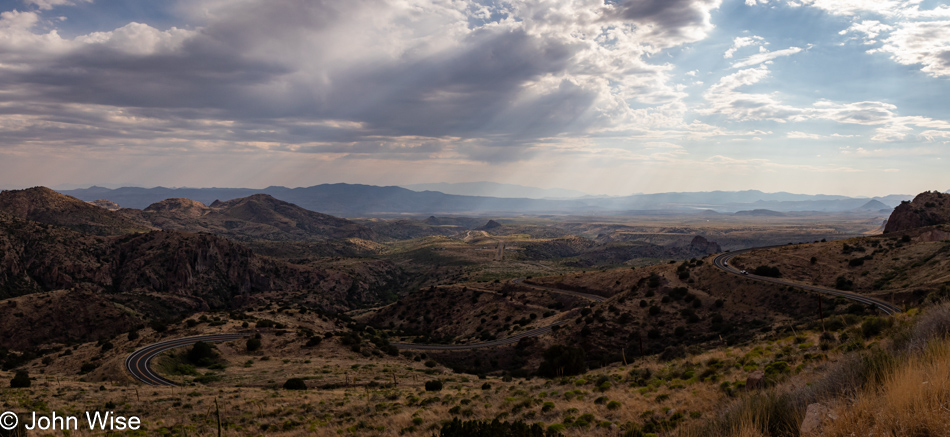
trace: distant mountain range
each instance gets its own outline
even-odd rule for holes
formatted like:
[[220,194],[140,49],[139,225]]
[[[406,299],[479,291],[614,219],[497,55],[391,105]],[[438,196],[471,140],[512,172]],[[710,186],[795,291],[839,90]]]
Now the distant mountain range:
[[217,201],[225,201],[260,194],[266,194],[308,210],[345,217],[446,214],[450,215],[519,214],[592,214],[683,213],[713,210],[722,213],[734,213],[739,211],[766,210],[787,213],[819,212],[826,213],[853,213],[857,214],[886,213],[902,201],[912,199],[913,195],[891,195],[869,199],[832,195],[811,195],[782,192],[768,193],[756,190],[641,194],[619,197],[599,197],[559,199],[506,198],[448,194],[435,191],[416,191],[394,186],[377,186],[339,183],[297,188],[271,187],[260,189],[238,188],[146,188],[130,187],[111,189],[94,186],[86,189],[64,190],[60,192],[87,201],[108,200],[126,208],[144,209],[150,205],[171,198],[186,198],[209,205]]
[[447,194],[473,196],[508,198],[553,199],[564,199],[584,197],[598,197],[579,191],[559,188],[547,189],[519,185],[490,182],[469,182],[465,183],[433,183],[402,185],[402,187],[415,191],[434,191]]

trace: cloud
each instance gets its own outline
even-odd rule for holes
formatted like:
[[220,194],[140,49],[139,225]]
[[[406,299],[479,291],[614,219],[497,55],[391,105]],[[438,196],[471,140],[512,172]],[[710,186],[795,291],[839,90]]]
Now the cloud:
[[796,139],[820,139],[825,138],[821,135],[808,133],[804,132],[796,131],[792,131],[787,133],[787,138]]
[[24,0],[25,4],[34,6],[41,10],[48,10],[52,9],[57,6],[74,5],[78,2],[92,3],[93,0]]
[[[37,32],[38,13],[7,11],[0,18],[0,51],[6,68],[0,70],[0,105],[20,130],[2,133],[11,146],[30,137],[67,142],[69,132],[77,142],[124,142],[126,148],[146,143],[198,141],[211,138],[272,144],[307,145],[315,140],[339,143],[342,148],[428,137],[431,143],[448,147],[443,139],[457,138],[455,153],[475,159],[516,159],[522,152],[497,152],[504,147],[527,150],[554,137],[579,137],[633,128],[682,125],[682,111],[675,103],[687,95],[671,78],[672,65],[652,62],[648,57],[663,49],[702,39],[712,27],[709,11],[719,6],[719,0],[638,1],[607,5],[598,2],[541,0],[500,5],[419,0],[400,4],[375,0],[269,2],[250,0],[236,3],[211,0],[184,3],[181,10],[196,26],[161,29],[136,21],[117,28],[64,39],[55,28]],[[142,122],[118,129],[115,115]],[[322,147],[277,148],[281,150],[343,150]],[[408,147],[406,153],[430,154],[429,148]]]
[[733,41],[733,46],[725,52],[723,57],[727,59],[732,58],[737,51],[741,48],[753,45],[760,45],[765,43],[763,38],[758,36],[754,35],[749,37],[736,37]]
[[891,59],[898,63],[905,65],[922,65],[921,70],[935,77],[950,76],[950,21],[928,21],[926,22],[907,22],[899,24],[897,29],[890,33],[888,37],[883,40],[884,44],[878,49],[870,51],[872,53],[886,53],[891,55]]
[[773,52],[766,50],[751,56],[741,61],[737,62],[732,65],[733,68],[744,68],[760,64],[769,62],[774,59],[780,57],[789,56],[800,52],[804,49],[797,47],[791,47],[786,49],[775,51]]
[[618,5],[619,16],[640,26],[651,39],[655,38],[659,47],[670,47],[684,43],[700,40],[713,28],[711,21],[711,10],[716,9],[720,6],[722,0],[625,0]]

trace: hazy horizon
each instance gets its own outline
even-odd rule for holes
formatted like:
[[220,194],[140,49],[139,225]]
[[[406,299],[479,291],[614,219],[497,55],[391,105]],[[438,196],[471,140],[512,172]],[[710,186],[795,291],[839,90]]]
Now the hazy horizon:
[[[185,186],[116,184],[63,184],[55,186],[41,185],[59,191],[77,190],[98,187],[112,190],[120,188],[133,188],[152,189],[156,188],[177,189],[239,189],[262,190],[269,187],[302,188],[328,184],[352,184],[345,182],[327,182],[319,184],[303,185],[234,186]],[[734,190],[711,190],[677,191],[636,192],[614,195],[591,193],[583,193],[587,196],[594,197],[621,197],[673,193],[702,193],[759,191],[765,194],[772,194],[785,193],[798,195],[819,196],[843,196],[855,198],[881,198],[889,196],[914,196],[920,193],[900,193],[894,192],[882,194],[862,195],[846,195],[838,193],[826,192],[808,193],[784,191],[769,191],[752,188]],[[437,185],[441,184],[454,185],[490,183],[491,184],[499,184],[491,181],[473,181],[456,183],[436,182],[420,184],[392,185],[383,185],[352,183],[354,185],[386,186],[403,188],[413,191],[426,191],[422,189],[413,189],[410,185]],[[571,190],[561,187],[540,187],[516,184],[500,184],[507,186],[544,190]],[[1,190],[25,189],[36,185],[0,187]],[[933,191],[950,192],[950,190],[943,190],[936,188],[921,191]],[[500,195],[492,197],[520,197]],[[538,197],[520,196],[539,199],[547,197]],[[449,190],[444,190],[445,194],[457,194],[448,192]],[[441,191],[431,189],[428,191]]]
[[944,1],[708,0],[593,0],[345,2],[179,0],[139,3],[116,0],[1,0],[0,5],[0,106],[0,186],[118,186],[259,187],[354,183],[389,186],[484,181],[613,196],[645,193],[747,190],[870,197],[950,188],[946,160],[950,155],[950,8]]

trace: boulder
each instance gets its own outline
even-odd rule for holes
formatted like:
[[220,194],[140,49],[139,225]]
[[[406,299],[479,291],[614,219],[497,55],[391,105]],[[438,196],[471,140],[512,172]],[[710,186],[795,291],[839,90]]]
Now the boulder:
[[805,437],[810,436],[816,436],[821,435],[823,429],[826,424],[838,418],[831,409],[823,404],[819,403],[814,403],[807,406],[805,417],[800,427],[800,435]]

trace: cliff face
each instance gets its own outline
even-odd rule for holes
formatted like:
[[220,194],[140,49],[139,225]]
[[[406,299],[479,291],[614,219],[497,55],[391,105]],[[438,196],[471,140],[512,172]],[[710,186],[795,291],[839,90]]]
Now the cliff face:
[[888,220],[884,232],[894,232],[929,226],[950,223],[950,195],[934,191],[922,193],[916,196],[912,202],[905,202],[895,208]]

